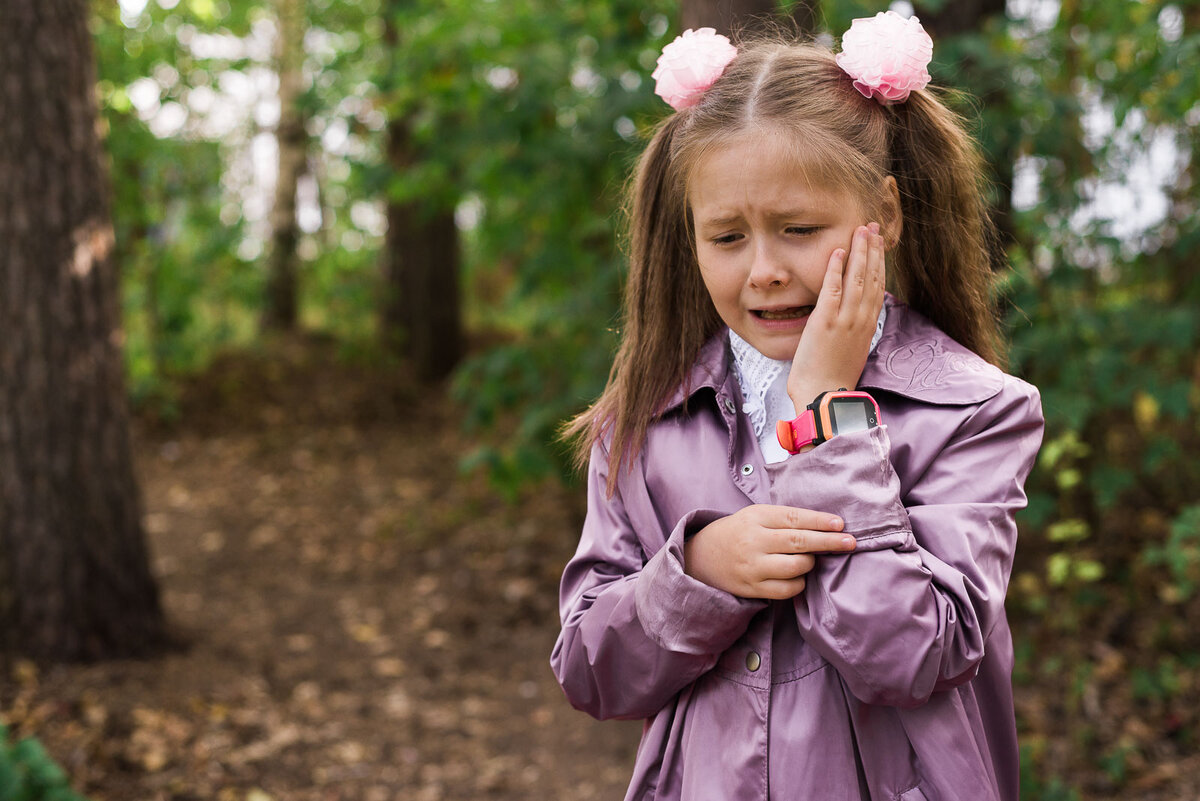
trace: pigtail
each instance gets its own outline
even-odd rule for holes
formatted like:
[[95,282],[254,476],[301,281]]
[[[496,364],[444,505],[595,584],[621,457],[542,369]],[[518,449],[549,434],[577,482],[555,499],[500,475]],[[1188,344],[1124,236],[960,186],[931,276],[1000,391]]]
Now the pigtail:
[[985,202],[985,166],[976,145],[965,130],[960,117],[926,91],[913,92],[906,102],[888,107],[890,167],[899,187],[904,228],[895,255],[902,268],[896,271],[899,293],[910,306],[923,314],[954,339],[995,365],[1002,361],[998,319],[990,295],[993,277],[992,260],[999,242]]
[[640,159],[627,195],[626,217],[629,230],[629,273],[624,291],[620,345],[604,392],[594,405],[565,425],[561,437],[573,443],[576,466],[586,465],[593,443],[608,437],[610,465],[608,492],[612,495],[621,466],[630,465],[643,444],[649,425],[662,414],[664,404],[685,379],[704,342],[716,332],[721,323],[700,276],[691,240],[683,185],[671,162],[674,138],[687,116],[677,112],[661,123]]

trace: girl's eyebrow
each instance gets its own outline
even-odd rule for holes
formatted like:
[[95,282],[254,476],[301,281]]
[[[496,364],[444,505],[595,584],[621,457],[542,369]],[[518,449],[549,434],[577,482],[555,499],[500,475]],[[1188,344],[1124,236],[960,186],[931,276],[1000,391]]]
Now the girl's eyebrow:
[[[734,212],[719,214],[704,218],[699,221],[702,226],[709,227],[720,227],[738,222],[743,219],[741,214]],[[815,209],[798,207],[770,213],[769,217],[773,219],[784,219],[788,218],[797,219],[818,213]]]
[[700,224],[705,227],[720,227],[741,221],[742,217],[739,213],[734,213],[722,214],[701,219]]

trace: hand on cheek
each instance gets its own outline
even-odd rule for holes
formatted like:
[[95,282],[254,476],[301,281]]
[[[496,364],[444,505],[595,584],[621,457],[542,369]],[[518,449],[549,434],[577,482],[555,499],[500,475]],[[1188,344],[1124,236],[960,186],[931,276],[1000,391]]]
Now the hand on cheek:
[[821,392],[843,388],[854,389],[857,385],[866,361],[884,296],[885,274],[884,242],[876,222],[855,229],[848,252],[840,247],[831,254],[815,309],[807,322],[794,357],[788,381],[788,391],[799,413]]

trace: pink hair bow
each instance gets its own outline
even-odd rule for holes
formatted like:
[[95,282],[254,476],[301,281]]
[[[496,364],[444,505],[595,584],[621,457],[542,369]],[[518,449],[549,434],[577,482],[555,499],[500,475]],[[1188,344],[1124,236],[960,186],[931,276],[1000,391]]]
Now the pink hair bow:
[[891,10],[878,13],[873,17],[854,19],[850,28],[842,37],[842,52],[835,57],[838,65],[854,79],[854,86],[860,93],[885,105],[907,101],[911,91],[923,89],[931,80],[927,67],[932,58],[932,41],[915,16],[907,19]]
[[698,103],[704,92],[713,85],[736,55],[737,50],[726,36],[717,34],[715,29],[706,27],[695,30],[689,29],[664,48],[652,76],[656,82],[655,92],[677,111],[693,106]]

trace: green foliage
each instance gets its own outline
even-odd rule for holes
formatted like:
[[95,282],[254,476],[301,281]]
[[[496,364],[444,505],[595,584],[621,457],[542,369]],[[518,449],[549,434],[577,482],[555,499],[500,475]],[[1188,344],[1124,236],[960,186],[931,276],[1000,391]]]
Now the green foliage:
[[1068,787],[1060,778],[1052,776],[1047,778],[1038,749],[1026,744],[1020,747],[1020,801],[1080,801],[1080,796],[1077,790]]
[[7,801],[87,801],[84,797],[72,791],[66,775],[47,753],[39,741],[32,738],[25,738],[14,743],[10,743],[7,726],[0,725],[0,799]]
[[[1200,655],[1200,640],[1183,620],[1200,578],[1200,517],[1194,493],[1200,482],[1199,374],[1195,357],[1200,331],[1193,263],[1200,229],[1194,210],[1200,195],[1195,128],[1200,89],[1184,67],[1200,46],[1196,12],[1170,3],[1065,3],[1048,22],[1010,25],[1012,129],[1033,190],[1014,214],[1013,270],[1004,281],[1014,371],[1040,387],[1046,419],[1045,443],[1027,487],[1030,498],[1010,596],[1018,635],[1018,674],[1068,690],[1066,675],[1075,675],[1079,686],[1066,703],[1060,728],[1088,742],[1077,758],[1118,787],[1144,762],[1147,735],[1096,724],[1081,699],[1101,692],[1108,703],[1132,704],[1148,730],[1187,732],[1196,724],[1190,666]],[[1180,167],[1164,176],[1165,220],[1139,232],[1120,217],[1140,210],[1126,207],[1112,220],[1097,214],[1101,188],[1147,178],[1146,151],[1172,150]],[[1061,797],[1062,788],[1031,775],[1022,797]],[[1119,660],[1100,671],[1097,654],[1116,653],[1108,643],[1127,650]]]
[[1171,582],[1167,586],[1167,597],[1174,602],[1184,601],[1192,597],[1200,580],[1200,504],[1185,507],[1171,524],[1169,537],[1161,545],[1149,545],[1143,553],[1144,563],[1151,567],[1162,566],[1167,568]]
[[667,34],[667,3],[621,2],[561,5],[538,0],[508,3],[447,3],[427,1],[407,4],[393,19],[404,45],[388,84],[390,117],[417,120],[412,132],[426,159],[426,168],[389,178],[388,191],[393,198],[448,194],[473,214],[465,231],[467,259],[464,276],[470,324],[499,342],[466,362],[455,381],[455,396],[466,406],[468,426],[481,435],[481,445],[466,464],[487,467],[494,482],[511,497],[522,484],[547,474],[567,472],[565,450],[552,444],[557,426],[600,393],[616,342],[611,331],[623,268],[618,242],[621,188],[643,133],[664,113],[653,93],[648,73]]
[[[236,255],[244,231],[243,220],[222,187],[230,182],[226,147],[204,131],[204,120],[188,109],[201,98],[213,98],[224,71],[247,67],[246,58],[202,59],[186,43],[207,32],[243,33],[257,12],[244,2],[236,15],[224,4],[189,2],[168,11],[152,4],[137,18],[123,18],[117,4],[96,3],[92,11],[100,79],[98,93],[113,186],[116,259],[122,271],[126,357],[133,400],[169,402],[168,375],[195,371],[218,349],[232,342],[246,342],[252,334],[262,282],[251,265]],[[157,114],[160,128],[153,132],[147,121]],[[225,27],[215,29],[218,12]]]

